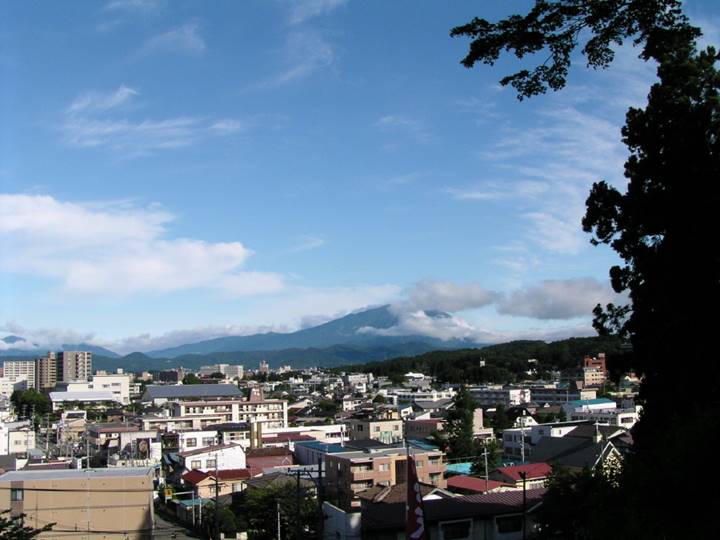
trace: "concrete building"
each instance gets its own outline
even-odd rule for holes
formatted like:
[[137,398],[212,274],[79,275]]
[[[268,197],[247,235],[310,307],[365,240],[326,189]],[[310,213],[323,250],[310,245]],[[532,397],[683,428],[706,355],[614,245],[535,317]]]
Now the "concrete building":
[[90,380],[92,373],[92,353],[85,351],[63,351],[57,354],[57,375],[58,381],[67,382],[81,380]]
[[[325,454],[328,500],[336,502],[339,507],[348,510],[360,507],[361,502],[357,495],[362,491],[376,485],[389,486],[406,483],[407,476],[406,449],[399,445],[398,447],[370,452],[361,451]],[[423,450],[411,446],[409,451],[416,462],[419,482],[445,488],[447,483],[444,479],[445,465],[442,452]]]
[[57,355],[53,352],[48,352],[47,356],[36,358],[36,388],[41,389],[45,389],[54,388],[58,381],[63,379],[58,379],[58,360]]
[[15,390],[26,390],[28,387],[27,375],[21,375],[17,377],[0,377],[0,396],[10,398]]
[[0,423],[0,455],[19,454],[27,455],[27,452],[35,448],[36,444],[36,435],[30,424],[29,420],[17,422],[6,422]]
[[399,418],[391,419],[372,417],[364,418],[350,418],[345,421],[349,432],[350,440],[359,440],[368,439],[377,440],[388,444],[403,440],[403,420]]
[[605,425],[618,426],[630,429],[639,421],[642,406],[636,406],[631,408],[619,408],[599,409],[583,411],[578,411],[571,414],[570,420],[584,420]]
[[146,387],[141,399],[142,403],[151,403],[156,406],[171,402],[185,400],[205,400],[238,399],[242,397],[242,393],[235,384],[207,384],[205,385],[150,385]]
[[25,522],[35,528],[50,523],[55,523],[53,530],[41,534],[38,538],[72,538],[80,540],[94,540],[100,537],[111,538],[146,539],[153,537],[154,522],[153,505],[153,468],[109,468],[104,469],[24,470],[8,472],[0,476],[0,508],[10,509],[12,516],[25,514]]
[[505,387],[498,385],[488,385],[486,386],[472,387],[468,389],[471,395],[478,405],[482,407],[492,407],[502,404],[505,408],[531,402],[531,392],[529,388],[519,388]]
[[568,385],[560,386],[553,384],[548,385],[534,385],[530,387],[532,401],[540,405],[548,404],[551,405],[558,405],[572,401],[580,400],[595,399],[597,392],[595,389],[582,389],[572,388]]
[[112,392],[118,402],[127,406],[130,402],[130,388],[132,375],[126,374],[104,374],[102,375],[95,375],[92,377],[91,388],[97,390],[106,390]]
[[231,379],[242,379],[244,374],[244,367],[241,365],[217,364],[202,366],[199,371],[201,376],[208,376],[216,373],[220,373]]
[[17,380],[24,377],[27,382],[27,388],[36,388],[36,360],[15,360],[13,361],[4,361],[3,366],[3,377],[10,380]]
[[181,452],[178,455],[186,470],[199,470],[205,472],[217,470],[238,469],[246,469],[246,457],[245,452],[240,445],[229,444],[227,445],[220,445]]
[[105,391],[88,390],[84,391],[55,391],[48,393],[52,404],[53,411],[58,411],[64,409],[67,404],[74,408],[78,404],[90,405],[99,408],[106,408],[114,406],[119,403],[114,395],[111,391]]

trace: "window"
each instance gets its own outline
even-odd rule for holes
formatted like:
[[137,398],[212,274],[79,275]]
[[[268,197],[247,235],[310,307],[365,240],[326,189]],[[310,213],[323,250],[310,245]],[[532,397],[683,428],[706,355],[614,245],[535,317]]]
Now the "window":
[[207,459],[206,462],[206,468],[215,468],[216,466],[216,460],[214,459]]
[[200,469],[201,467],[201,460],[193,460],[191,463],[191,469]]
[[374,432],[380,432],[380,428],[379,426],[375,426],[374,428]]
[[186,447],[190,448],[198,446],[197,445],[197,439],[195,438],[187,438],[185,442],[186,446]]
[[398,426],[397,424],[393,426],[393,430],[395,431],[399,431],[399,424]]
[[213,437],[204,437],[202,440],[203,447],[204,446],[212,446],[215,442],[215,438]]
[[424,467],[424,461],[416,461],[416,468],[419,469]]
[[441,540],[464,540],[469,539],[472,531],[472,520],[464,520],[459,521],[440,523]]
[[379,471],[381,472],[385,472],[389,471],[389,464],[385,464],[379,464]]
[[10,492],[11,496],[11,501],[22,501],[24,498],[24,492],[23,488],[11,488]]
[[516,516],[500,517],[496,518],[496,522],[498,533],[502,533],[519,532],[522,530],[522,516]]

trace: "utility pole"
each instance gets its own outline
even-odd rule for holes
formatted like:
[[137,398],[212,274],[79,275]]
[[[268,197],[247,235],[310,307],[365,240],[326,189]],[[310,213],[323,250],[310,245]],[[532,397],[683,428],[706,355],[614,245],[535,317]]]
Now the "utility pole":
[[219,525],[219,489],[218,466],[217,461],[218,457],[216,452],[215,454],[215,496],[214,529],[214,537],[219,540],[220,536]]
[[276,501],[277,521],[277,540],[281,540],[281,521],[280,508],[280,504],[279,500]]
[[487,446],[485,446],[483,453],[484,458],[485,472],[485,493],[489,492],[488,491],[488,486],[489,482],[488,477],[489,472],[488,469],[488,453]]
[[300,478],[301,470],[298,468],[296,472],[296,539],[300,540],[302,536],[302,532],[301,513],[300,490]]
[[526,540],[527,536],[526,525],[526,513],[527,509],[526,488],[526,481],[527,473],[523,471],[519,473],[522,479],[522,495],[523,493],[522,502],[522,539]]
[[322,468],[323,458],[319,456],[318,461],[318,480],[317,489],[318,511],[318,525],[317,532],[318,538],[323,538],[324,523],[323,506],[324,487],[323,484],[323,473]]

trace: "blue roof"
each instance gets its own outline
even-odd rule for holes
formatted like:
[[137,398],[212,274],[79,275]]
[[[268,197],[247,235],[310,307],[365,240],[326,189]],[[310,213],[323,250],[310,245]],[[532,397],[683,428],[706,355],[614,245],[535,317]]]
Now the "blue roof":
[[459,463],[447,464],[446,469],[448,473],[463,474],[468,474],[471,472],[472,462],[465,462]]
[[307,447],[312,449],[321,451],[325,453],[339,453],[347,451],[353,451],[353,449],[349,449],[337,443],[325,443],[321,441],[302,441],[295,443],[295,447],[300,446]]
[[428,442],[424,440],[416,439],[410,439],[409,442],[410,445],[426,450],[437,450],[440,448],[436,445]]
[[574,406],[578,406],[602,404],[613,404],[614,402],[613,400],[606,398],[594,398],[596,399],[577,400],[571,401],[570,404]]

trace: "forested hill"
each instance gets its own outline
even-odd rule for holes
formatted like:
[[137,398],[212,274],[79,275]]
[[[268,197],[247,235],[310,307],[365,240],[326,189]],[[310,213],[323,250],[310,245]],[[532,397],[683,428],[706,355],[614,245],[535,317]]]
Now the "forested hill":
[[[437,377],[440,382],[463,382],[472,383],[495,382],[501,383],[519,380],[527,377],[526,372],[529,368],[528,359],[536,359],[538,372],[541,376],[553,369],[565,369],[580,366],[584,355],[596,356],[600,352],[606,353],[608,360],[608,367],[615,376],[628,368],[627,359],[629,352],[619,339],[614,337],[592,337],[590,338],[572,338],[549,343],[541,341],[517,341],[485,347],[480,349],[466,349],[450,351],[433,351],[418,356],[397,358],[384,361],[379,361],[346,367],[352,371],[371,372],[375,375],[386,376],[397,379],[409,371],[420,372]],[[485,367],[480,366],[481,360],[485,360]]]

